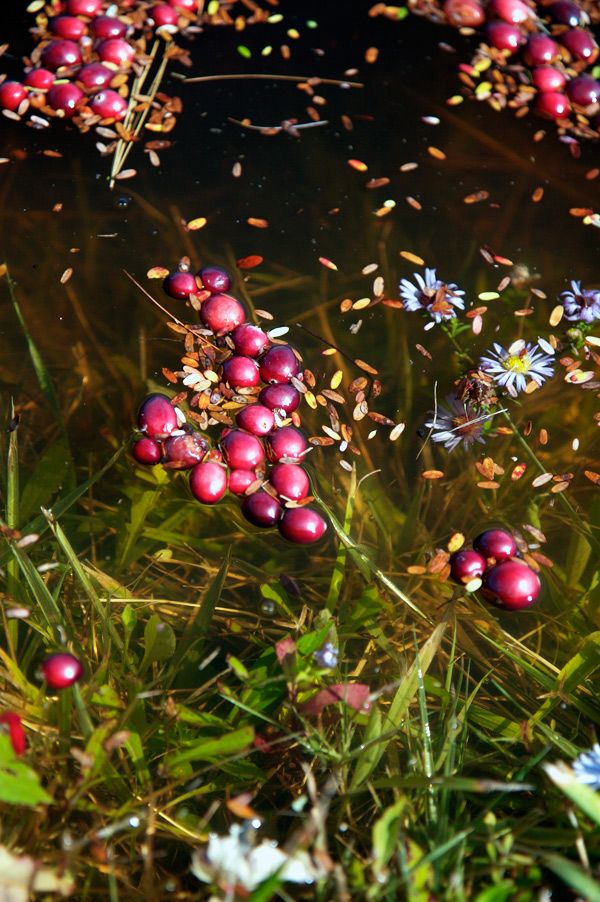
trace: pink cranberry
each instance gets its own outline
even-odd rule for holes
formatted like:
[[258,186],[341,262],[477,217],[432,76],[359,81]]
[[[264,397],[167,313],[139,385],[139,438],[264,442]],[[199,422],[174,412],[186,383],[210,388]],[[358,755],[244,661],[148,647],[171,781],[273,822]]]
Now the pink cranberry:
[[455,27],[479,27],[485,20],[485,14],[480,4],[475,0],[446,0],[443,7],[444,12],[450,24]]
[[252,387],[258,385],[260,381],[260,377],[258,367],[256,363],[253,359],[248,357],[235,355],[224,362],[222,367],[223,373],[223,380],[234,388],[243,388]]
[[533,15],[532,9],[521,0],[491,0],[488,6],[488,13],[497,17],[507,23],[514,25],[522,24]]
[[578,106],[585,107],[600,102],[600,82],[591,76],[587,75],[582,75],[569,81],[567,85],[567,93],[571,101]]
[[450,559],[451,577],[457,582],[461,584],[465,584],[477,577],[481,577],[486,569],[486,560],[481,554],[474,550],[468,549],[463,549],[451,555]]
[[562,72],[551,66],[541,66],[534,69],[532,73],[532,81],[535,87],[542,92],[556,92],[561,90],[565,86],[566,79]]
[[267,386],[261,390],[259,397],[259,401],[265,406],[272,410],[282,410],[288,414],[294,412],[300,404],[300,393],[290,384],[281,383]]
[[25,753],[27,745],[26,735],[22,723],[20,716],[14,712],[7,711],[0,715],[0,724],[7,728],[9,739],[15,755],[21,756]]
[[101,42],[97,48],[98,55],[101,61],[111,63],[117,66],[128,67],[135,57],[135,49],[122,38],[110,38]]
[[156,465],[162,460],[162,449],[160,444],[155,439],[148,437],[143,437],[134,443],[131,450],[132,455],[137,462],[143,465]]
[[190,489],[195,498],[204,504],[214,504],[221,500],[227,489],[227,474],[225,469],[221,464],[211,461],[206,461],[195,465],[190,474]]
[[227,294],[218,293],[213,295],[203,302],[200,311],[200,317],[205,325],[218,335],[224,334],[231,331],[243,323],[245,318],[244,309],[238,300]]
[[282,536],[289,541],[301,544],[309,544],[317,541],[322,538],[327,528],[326,522],[320,514],[308,507],[285,509],[278,526],[279,530]]
[[6,81],[0,85],[0,108],[12,111],[17,110],[21,103],[27,96],[27,92],[22,84],[14,81]]
[[229,489],[231,493],[238,495],[243,495],[249,487],[251,485],[256,481],[257,477],[255,472],[251,470],[239,469],[231,469],[229,475]]
[[272,432],[268,437],[268,451],[270,460],[274,462],[278,461],[296,463],[303,459],[304,453],[308,447],[307,441],[304,435],[300,430],[293,426],[284,426]]
[[44,49],[42,53],[42,60],[44,67],[50,70],[55,71],[63,67],[79,65],[81,62],[81,54],[79,46],[75,42],[68,40],[56,40],[50,42]]
[[201,269],[197,274],[201,282],[204,289],[214,294],[225,293],[231,288],[231,279],[229,273],[220,267],[216,266],[208,266]]
[[545,34],[534,34],[529,37],[527,44],[523,52],[523,57],[528,66],[533,66],[552,63],[558,57],[558,44]]
[[162,287],[166,294],[175,299],[188,299],[190,294],[198,291],[196,280],[192,273],[184,271],[176,271],[169,274],[162,283]]
[[70,14],[76,16],[83,16],[92,17],[99,13],[102,7],[102,0],[68,0],[67,9]]
[[286,383],[290,382],[291,378],[298,375],[300,368],[298,360],[292,349],[289,345],[275,345],[266,352],[261,361],[260,368],[260,375],[264,382],[271,383]]
[[168,437],[178,426],[177,415],[167,396],[160,393],[152,393],[145,399],[139,409],[137,422],[139,430],[152,438]]
[[100,116],[103,119],[112,119],[119,120],[123,119],[126,113],[128,105],[127,100],[119,95],[116,91],[109,89],[104,89],[95,94],[90,101],[89,105],[93,113]]
[[575,60],[584,61],[590,63],[594,61],[598,54],[598,47],[593,38],[589,32],[579,28],[575,28],[567,31],[560,35],[560,40],[563,45]]
[[65,15],[53,17],[49,20],[49,27],[52,33],[63,39],[67,39],[71,41],[77,41],[86,33],[87,29],[86,23],[81,19],[76,17]]
[[269,474],[269,481],[279,496],[288,500],[299,501],[308,496],[310,486],[309,479],[304,469],[296,464],[275,464],[272,468]]
[[221,440],[221,447],[228,465],[232,468],[254,470],[265,461],[264,448],[256,436],[234,428]]
[[539,94],[536,102],[536,111],[541,115],[547,118],[558,119],[562,119],[568,116],[570,108],[569,101],[565,95],[557,92],[549,92]]
[[517,551],[517,546],[513,535],[507,531],[502,529],[490,529],[483,532],[476,537],[473,542],[474,549],[485,559],[493,558],[497,561],[507,559],[515,555]]
[[268,528],[274,526],[278,521],[281,515],[281,507],[279,502],[269,494],[262,490],[258,491],[245,497],[241,508],[243,516],[254,525],[259,527]]
[[491,567],[484,575],[484,586],[485,594],[494,596],[499,606],[511,610],[518,610],[531,606],[536,600],[542,587],[538,574],[522,561],[505,560]]
[[95,39],[102,40],[113,38],[123,38],[127,31],[127,25],[116,17],[104,15],[98,15],[92,21],[90,26]]
[[575,27],[582,24],[583,19],[582,14],[582,10],[578,5],[570,0],[557,0],[557,2],[552,3],[548,10],[551,16],[557,24],[567,25],[571,27]]
[[236,352],[249,357],[256,357],[269,345],[269,339],[265,332],[257,326],[249,323],[243,323],[234,329],[231,335]]
[[24,84],[36,90],[47,90],[53,85],[55,76],[50,70],[40,68],[36,69],[31,69],[26,75],[24,79]]
[[275,424],[274,413],[268,408],[259,404],[250,404],[240,410],[236,417],[236,422],[239,427],[257,436],[263,436],[268,434],[273,428]]
[[42,663],[40,669],[43,676],[49,688],[57,690],[63,689],[72,685],[80,679],[83,673],[83,668],[80,662],[76,657],[69,653],[63,652],[56,652],[48,656]]
[[171,436],[165,441],[165,458],[171,469],[188,469],[201,462],[204,458],[209,448],[209,443],[205,436],[197,432],[192,432],[187,434]]
[[55,84],[48,92],[48,103],[50,107],[56,111],[61,111],[65,116],[69,118],[75,114],[78,106],[85,96],[81,90],[74,83]]
[[75,77],[89,92],[105,87],[109,85],[115,75],[114,71],[100,63],[91,63],[82,67]]
[[511,53],[515,52],[524,41],[524,37],[518,27],[504,22],[491,22],[486,29],[487,38],[490,44],[498,50],[507,51]]
[[168,0],[169,5],[175,8],[180,8],[189,11],[193,11],[197,9],[197,0]]
[[149,15],[154,22],[156,27],[169,26],[176,25],[178,16],[174,8],[168,4],[165,3],[156,5],[149,10]]

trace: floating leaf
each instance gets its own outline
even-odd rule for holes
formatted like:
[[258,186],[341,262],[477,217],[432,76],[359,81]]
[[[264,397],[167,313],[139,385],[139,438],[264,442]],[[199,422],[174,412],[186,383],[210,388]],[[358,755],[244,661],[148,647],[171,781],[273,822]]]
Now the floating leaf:
[[263,257],[259,255],[249,255],[248,257],[241,258],[236,261],[236,266],[240,269],[249,269],[254,268],[258,266],[263,263]]
[[205,217],[198,217],[187,222],[186,227],[185,225],[187,231],[194,231],[199,230],[205,227],[208,221]]

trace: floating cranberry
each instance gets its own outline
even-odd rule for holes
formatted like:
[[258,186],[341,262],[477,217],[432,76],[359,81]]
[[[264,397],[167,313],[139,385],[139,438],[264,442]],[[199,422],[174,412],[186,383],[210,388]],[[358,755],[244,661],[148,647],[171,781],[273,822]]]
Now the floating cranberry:
[[290,382],[291,378],[298,375],[300,366],[292,348],[288,345],[277,345],[270,348],[265,354],[261,361],[260,368],[260,375],[264,382],[271,383],[286,383]]
[[197,274],[204,289],[214,294],[228,292],[231,286],[231,278],[228,272],[224,268],[212,265],[202,268]]
[[286,413],[291,413],[295,411],[299,405],[300,401],[300,394],[291,384],[282,383],[267,386],[261,390],[259,397],[259,401],[271,410],[282,410]]
[[77,16],[84,15],[82,16],[92,17],[99,13],[102,7],[102,0],[68,0],[67,7],[68,12],[72,15]]
[[269,481],[279,496],[291,501],[300,501],[308,495],[310,486],[309,479],[304,469],[296,464],[275,464],[272,468],[269,474]]
[[559,24],[575,27],[581,24],[583,20],[582,13],[582,9],[575,3],[570,0],[559,0],[550,5],[548,11],[555,22]]
[[485,14],[480,4],[477,0],[446,0],[443,7],[444,12],[450,24],[457,28],[464,27],[476,27],[481,25],[485,20]]
[[556,92],[539,93],[536,103],[536,111],[541,115],[547,118],[562,119],[568,116],[570,107],[568,99],[563,93]]
[[139,409],[137,422],[139,430],[152,438],[168,437],[178,426],[177,415],[167,396],[160,393],[152,393],[145,399]]
[[579,28],[575,28],[562,33],[559,38],[561,42],[575,60],[585,61],[590,63],[598,56],[598,47],[589,32]]
[[244,322],[245,316],[244,309],[238,300],[227,294],[218,293],[213,295],[202,303],[200,314],[203,323],[216,334],[224,334],[231,331]]
[[120,38],[124,37],[127,31],[127,25],[116,17],[104,15],[99,15],[94,18],[90,24],[91,30],[95,38],[99,40],[104,40],[112,38]]
[[282,536],[289,541],[301,544],[309,544],[317,541],[322,538],[327,528],[326,522],[318,512],[308,507],[300,507],[285,510],[278,525],[279,530]]
[[273,411],[261,404],[250,404],[240,410],[235,418],[238,426],[256,436],[265,436],[274,428],[275,422]]
[[106,89],[100,91],[93,96],[89,104],[91,109],[94,114],[98,115],[103,119],[112,119],[119,120],[123,119],[126,113],[128,106],[127,100],[120,95],[115,91],[110,89]]
[[163,281],[162,286],[165,293],[171,297],[177,299],[188,299],[190,294],[198,291],[196,280],[192,273],[185,271],[176,271],[169,274]]
[[600,102],[600,82],[591,76],[587,75],[582,75],[570,80],[567,85],[567,93],[571,101],[578,106],[585,107]]
[[6,81],[0,85],[0,108],[12,111],[17,110],[21,103],[27,96],[27,92],[21,83],[13,81]]
[[260,377],[258,367],[256,363],[252,358],[239,355],[235,355],[224,362],[222,368],[224,381],[234,388],[246,388],[258,385],[260,381]]
[[184,9],[188,11],[193,11],[197,9],[197,0],[168,0],[169,5],[175,8],[179,8]]
[[50,107],[56,111],[60,111],[68,118],[72,117],[75,113],[78,106],[85,96],[83,92],[74,83],[64,83],[55,85],[48,91],[48,103]]
[[111,38],[103,41],[98,45],[97,49],[98,55],[101,61],[111,63],[117,66],[129,66],[135,57],[135,49],[122,38]]
[[68,40],[56,40],[50,42],[44,49],[42,53],[42,60],[44,67],[50,70],[55,71],[63,67],[79,65],[81,62],[81,54],[79,46],[75,42]]
[[226,460],[229,466],[236,469],[255,469],[264,462],[265,456],[264,448],[256,436],[238,429],[233,429],[227,433],[220,443]]
[[190,474],[190,489],[195,498],[204,504],[214,504],[221,500],[227,489],[227,472],[221,464],[211,461],[206,461],[195,465]]
[[115,76],[115,72],[100,63],[91,63],[82,67],[78,72],[76,76],[77,81],[81,83],[89,92],[108,86]]
[[73,16],[65,15],[53,17],[49,20],[49,27],[51,32],[61,38],[73,41],[77,41],[87,32],[87,24],[81,19]]
[[269,339],[266,333],[257,326],[250,323],[243,323],[234,329],[231,335],[236,352],[249,357],[256,357],[269,345]]
[[520,0],[491,0],[488,6],[488,13],[497,17],[505,22],[514,25],[518,25],[528,20],[533,14],[532,9],[525,3]]
[[21,756],[25,753],[27,745],[26,736],[20,716],[17,713],[8,711],[0,715],[0,725],[4,725],[7,729],[10,742],[14,752],[17,756]]
[[535,34],[530,36],[523,52],[523,57],[528,66],[534,66],[552,63],[558,57],[558,44],[545,34]]
[[209,448],[209,443],[206,437],[196,431],[188,434],[170,436],[165,442],[165,460],[169,464],[171,469],[188,469],[201,462],[204,458]]
[[302,432],[294,426],[284,426],[272,432],[267,438],[268,444],[269,457],[273,462],[284,461],[296,463],[302,459],[308,446],[307,440]]
[[497,561],[507,559],[516,554],[517,548],[515,540],[512,534],[505,530],[499,529],[490,529],[483,532],[476,537],[473,542],[474,549],[485,559],[493,558]]
[[241,508],[243,516],[254,525],[263,528],[268,528],[276,525],[281,515],[281,506],[279,502],[269,494],[262,490],[258,491],[245,497]]
[[512,52],[516,51],[523,42],[524,38],[518,27],[502,22],[493,22],[488,25],[486,29],[487,39],[492,46],[499,50]]
[[473,579],[482,576],[486,568],[486,559],[477,551],[469,549],[463,549],[451,555],[450,559],[451,577],[457,582],[461,584],[467,583]]
[[157,27],[169,26],[176,25],[178,16],[174,8],[168,4],[165,3],[156,5],[149,10],[149,15]]
[[243,495],[249,487],[251,485],[256,481],[257,477],[255,472],[251,470],[239,469],[231,469],[229,475],[229,489],[231,493],[238,495]]
[[63,689],[72,685],[80,679],[83,673],[83,668],[81,663],[74,655],[64,652],[56,652],[48,656],[42,663],[40,669],[43,676],[49,688],[57,690]]
[[155,465],[161,461],[162,457],[162,449],[160,444],[155,439],[148,437],[143,437],[134,443],[131,450],[132,455],[137,462],[143,465]]
[[532,73],[532,81],[535,87],[542,92],[556,92],[561,90],[565,86],[566,79],[562,72],[551,66],[541,66],[534,69]]
[[499,563],[490,568],[484,575],[484,586],[485,594],[493,595],[500,606],[509,610],[518,610],[528,607],[534,603],[538,596],[541,588],[541,584],[538,574],[522,561],[506,560]]
[[53,85],[55,76],[51,71],[43,68],[29,70],[25,76],[24,81],[25,85],[36,90],[47,90]]

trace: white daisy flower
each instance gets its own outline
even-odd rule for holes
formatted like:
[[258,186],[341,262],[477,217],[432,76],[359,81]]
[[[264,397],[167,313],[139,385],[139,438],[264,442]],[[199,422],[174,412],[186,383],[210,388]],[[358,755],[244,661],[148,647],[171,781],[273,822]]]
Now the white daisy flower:
[[600,743],[595,743],[589,751],[581,754],[578,757],[573,763],[573,770],[579,782],[588,785],[591,789],[600,790]]
[[425,268],[424,277],[414,272],[413,277],[417,284],[405,279],[400,280],[399,291],[406,310],[410,312],[421,311],[426,311],[436,323],[451,319],[456,316],[455,308],[464,309],[464,292],[455,283],[445,283],[436,277],[436,270],[432,268]]
[[492,350],[487,352],[492,356],[481,358],[480,363],[481,370],[490,374],[498,385],[505,387],[510,395],[514,397],[526,388],[529,379],[540,385],[554,374],[554,362],[551,356],[543,353],[537,344],[533,345],[520,339],[512,343],[507,350],[495,342]]

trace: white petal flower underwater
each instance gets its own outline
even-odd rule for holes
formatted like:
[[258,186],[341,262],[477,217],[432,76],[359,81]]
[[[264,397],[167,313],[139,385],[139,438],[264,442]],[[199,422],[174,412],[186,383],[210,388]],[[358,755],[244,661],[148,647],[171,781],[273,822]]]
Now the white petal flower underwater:
[[581,754],[574,761],[572,767],[578,781],[591,787],[596,790],[600,790],[600,743],[595,743],[589,751]]
[[451,395],[446,398],[444,403],[439,405],[437,412],[431,415],[431,419],[425,423],[426,428],[431,429],[431,438],[434,442],[443,443],[444,447],[451,453],[461,442],[466,449],[475,442],[485,443],[482,433],[482,424],[486,418],[481,416],[472,405],[467,402],[463,402]]
[[582,289],[580,281],[571,280],[571,290],[567,290],[561,293],[560,299],[565,311],[565,319],[572,321],[580,321],[588,324],[600,319],[600,290],[594,289]]
[[464,309],[464,292],[455,283],[445,283],[436,277],[436,270],[432,268],[425,268],[424,277],[417,273],[412,274],[416,284],[406,279],[401,280],[399,286],[400,294],[404,304],[404,309],[410,312],[426,311],[436,323],[451,319],[456,316],[455,308]]
[[495,342],[492,350],[487,352],[492,356],[485,356],[480,359],[480,369],[491,375],[497,384],[506,388],[513,397],[526,389],[528,378],[539,385],[554,374],[554,362],[551,356],[542,352],[538,344],[533,345],[520,339],[512,343],[507,350]]

